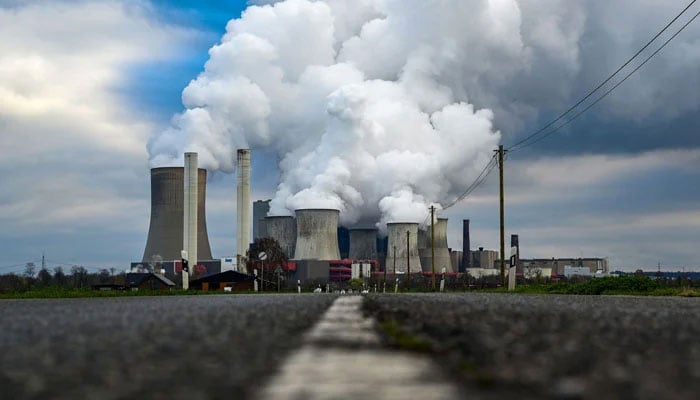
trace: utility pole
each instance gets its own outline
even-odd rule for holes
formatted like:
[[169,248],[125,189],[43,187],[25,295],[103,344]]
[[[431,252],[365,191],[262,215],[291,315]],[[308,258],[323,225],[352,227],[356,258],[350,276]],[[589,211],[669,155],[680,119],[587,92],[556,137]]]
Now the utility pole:
[[393,273],[395,279],[396,277],[396,246],[393,246]]
[[504,210],[504,150],[503,145],[500,145],[497,151],[498,155],[499,172],[500,210],[500,265],[501,285],[505,287],[505,233]]
[[45,270],[46,269],[45,256],[45,255],[42,251],[42,270]]
[[431,257],[432,279],[432,290],[434,291],[436,290],[435,267],[435,252],[434,241],[435,243],[434,236],[434,220],[435,208],[432,204],[430,208],[431,216]]
[[383,283],[383,287],[385,293],[386,285],[387,273],[387,269],[386,262],[384,266]]
[[406,232],[407,253],[407,288],[410,292],[411,279],[410,262],[410,231]]

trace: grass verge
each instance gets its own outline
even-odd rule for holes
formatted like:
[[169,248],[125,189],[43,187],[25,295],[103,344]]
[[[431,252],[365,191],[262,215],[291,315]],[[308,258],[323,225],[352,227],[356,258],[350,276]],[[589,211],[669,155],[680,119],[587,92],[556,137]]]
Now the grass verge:
[[522,285],[516,286],[515,290],[509,292],[506,288],[490,289],[482,290],[486,292],[540,294],[561,294],[584,295],[629,295],[652,296],[669,296],[700,297],[700,292],[698,289],[685,287],[668,287],[657,281],[646,277],[627,276],[623,277],[608,277],[591,279],[583,282],[573,283],[560,283],[529,285]]
[[380,323],[380,327],[389,339],[390,344],[404,350],[420,352],[429,352],[431,349],[429,342],[426,340],[408,332],[401,328],[400,324],[396,320],[392,319],[387,321]]

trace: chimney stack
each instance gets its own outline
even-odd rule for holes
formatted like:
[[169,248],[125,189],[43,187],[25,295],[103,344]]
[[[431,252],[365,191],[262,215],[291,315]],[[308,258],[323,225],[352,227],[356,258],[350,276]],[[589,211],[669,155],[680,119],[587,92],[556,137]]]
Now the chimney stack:
[[198,258],[197,244],[198,210],[198,154],[193,152],[188,152],[184,154],[184,161],[183,198],[184,202],[183,209],[183,250],[187,251],[188,257],[188,261],[192,273],[194,273],[194,268],[197,264]]
[[251,161],[249,149],[239,149],[237,152],[237,248],[236,248],[239,271],[246,272],[245,263],[246,255],[250,242],[250,219],[251,221],[250,210],[251,205],[250,196],[250,177]]
[[463,219],[463,252],[462,267],[460,268],[460,272],[466,272],[466,268],[471,268],[471,262],[470,239],[470,219]]

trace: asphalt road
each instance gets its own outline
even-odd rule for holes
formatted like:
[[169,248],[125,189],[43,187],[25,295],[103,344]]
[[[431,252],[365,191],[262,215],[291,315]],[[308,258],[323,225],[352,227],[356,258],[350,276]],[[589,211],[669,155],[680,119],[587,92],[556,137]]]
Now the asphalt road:
[[[0,300],[0,398],[25,399],[111,399],[124,398],[179,399],[257,398],[262,388],[302,342],[302,336],[338,296],[313,294],[295,295],[241,295],[31,300]],[[430,357],[472,398],[697,399],[700,392],[700,299],[581,296],[477,294],[449,294],[381,295],[371,294],[365,297],[364,311],[381,322],[392,321],[412,337],[428,343]],[[364,367],[360,365],[332,366],[339,371]],[[386,377],[390,383],[394,367],[386,367]],[[385,337],[386,346],[393,342]]]
[[128,398],[170,399],[251,398],[260,386],[260,377],[270,375],[290,351],[299,346],[302,332],[310,328],[336,296],[307,294],[303,295],[243,295],[25,300],[0,300],[0,398],[15,399],[105,399]]
[[455,380],[462,383],[465,391],[476,398],[691,399],[700,399],[700,299],[590,296],[545,296],[489,294],[454,294],[368,295],[364,311],[382,321],[393,321],[411,336],[429,344],[431,354]]

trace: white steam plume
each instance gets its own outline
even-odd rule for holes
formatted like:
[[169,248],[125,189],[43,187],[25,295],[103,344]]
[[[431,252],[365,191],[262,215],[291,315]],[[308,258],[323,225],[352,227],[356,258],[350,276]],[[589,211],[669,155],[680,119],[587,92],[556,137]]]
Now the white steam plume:
[[184,151],[198,151],[201,165],[211,170],[234,171],[235,148],[272,149],[278,154],[281,180],[270,210],[273,215],[288,214],[296,208],[339,208],[343,224],[359,222],[424,221],[430,204],[450,201],[468,186],[488,161],[501,136],[493,127],[493,111],[470,105],[470,92],[473,98],[489,99],[489,87],[497,86],[528,66],[530,51],[522,42],[520,8],[515,0],[469,1],[449,0],[288,0],[264,6],[250,6],[239,19],[231,20],[220,43],[212,48],[204,70],[181,94],[186,110],[173,118],[172,127],[153,137],[149,145],[152,166],[176,163]]

